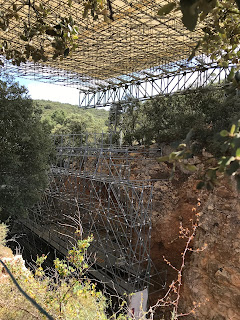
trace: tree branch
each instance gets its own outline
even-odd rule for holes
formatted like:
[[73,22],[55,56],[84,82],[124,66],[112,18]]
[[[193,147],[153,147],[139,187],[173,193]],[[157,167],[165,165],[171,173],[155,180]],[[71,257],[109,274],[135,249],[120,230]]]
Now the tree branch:
[[110,16],[109,16],[112,21],[114,21],[113,12],[111,0],[107,0],[107,3],[110,14]]
[[3,266],[11,278],[13,282],[16,286],[18,289],[26,299],[30,301],[36,308],[50,320],[54,320],[54,318],[45,311],[40,305],[25,292],[20,286],[13,275],[4,262],[0,259],[0,262]]

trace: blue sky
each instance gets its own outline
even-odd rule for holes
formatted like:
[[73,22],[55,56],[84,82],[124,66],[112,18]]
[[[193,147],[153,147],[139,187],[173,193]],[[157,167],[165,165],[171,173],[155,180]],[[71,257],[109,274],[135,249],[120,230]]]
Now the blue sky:
[[79,91],[76,89],[68,87],[41,82],[29,80],[22,78],[16,77],[15,80],[21,84],[28,88],[30,96],[34,99],[41,99],[55,101],[65,103],[69,103],[74,105],[78,105],[79,101]]

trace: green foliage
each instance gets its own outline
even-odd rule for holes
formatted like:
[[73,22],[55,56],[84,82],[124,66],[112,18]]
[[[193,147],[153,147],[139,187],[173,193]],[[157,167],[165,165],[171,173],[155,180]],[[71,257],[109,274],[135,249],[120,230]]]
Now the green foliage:
[[223,138],[223,142],[221,147],[222,155],[218,161],[218,166],[214,168],[210,168],[207,173],[210,177],[212,183],[216,183],[217,173],[225,173],[230,176],[233,176],[237,183],[238,190],[240,190],[240,174],[238,170],[240,166],[240,120],[235,124],[233,124],[229,132],[223,130],[219,133]]
[[25,87],[21,87],[16,83],[9,79],[5,81],[0,80],[0,147],[1,151],[0,168],[1,181],[0,190],[0,220],[4,220],[10,215],[17,215],[24,214],[26,210],[39,200],[48,183],[47,175],[48,165],[50,158],[51,145],[48,133],[46,127],[40,122],[40,111],[34,107],[32,100],[29,98],[28,93]]
[[203,52],[212,57],[210,58],[216,61],[222,66],[227,67],[230,62],[239,65],[240,51],[238,46],[240,38],[239,19],[239,14],[240,4],[239,0],[223,0],[219,1],[215,0],[177,0],[164,5],[158,12],[159,17],[168,14],[172,14],[181,9],[182,17],[182,21],[184,25],[188,30],[192,31],[196,28],[197,24],[207,20],[206,24],[202,29],[203,33],[203,37],[197,44],[189,58],[190,61],[196,54],[198,48],[200,47]]
[[198,18],[198,14],[199,6],[200,1],[191,1],[181,0],[180,3],[182,14],[182,21],[185,26],[188,30],[192,31],[195,29],[197,22]]
[[48,127],[51,132],[55,134],[63,134],[61,133],[70,134],[80,134],[86,132],[102,132],[107,130],[106,123],[108,116],[108,111],[101,109],[90,109],[86,110],[73,105],[56,102],[41,100],[35,100],[34,103],[39,108],[42,110],[42,121],[46,127]]
[[56,112],[55,110],[51,116],[52,120],[56,122],[58,124],[62,125],[64,122],[66,118],[66,115],[64,111],[62,110],[56,110]]
[[[167,96],[160,96],[142,104],[129,101],[118,116],[117,122],[121,128],[124,134],[124,140],[130,143],[150,143],[155,142],[175,145],[180,141],[184,140],[178,147],[176,151],[167,156],[160,158],[159,161],[167,161],[173,165],[173,174],[177,163],[190,173],[197,170],[197,166],[193,163],[192,159],[194,155],[202,156],[202,151],[208,151],[212,156],[204,161],[204,170],[200,181],[198,188],[206,187],[210,191],[217,182],[219,177],[225,175],[233,176],[240,189],[240,182],[239,168],[240,152],[239,124],[236,120],[240,118],[240,99],[233,86],[228,86],[226,91],[222,90],[216,90],[213,85],[209,87],[201,90],[189,90],[185,92]],[[231,126],[234,120],[238,124]],[[224,129],[229,127],[229,131]],[[187,160],[191,158],[190,162]]]
[[[54,9],[48,4],[43,1],[37,4],[31,1],[28,3],[24,3],[20,5],[16,4],[9,6],[8,10],[1,13],[0,28],[3,31],[7,33],[12,23],[20,22],[21,16],[21,10],[23,6],[27,6],[30,14],[36,18],[36,22],[32,24],[25,22],[18,36],[23,43],[22,50],[12,49],[11,42],[6,40],[0,42],[1,55],[2,54],[15,65],[19,66],[22,61],[24,63],[30,59],[35,62],[42,61],[46,61],[51,58],[55,59],[58,57],[63,58],[67,56],[76,49],[77,45],[76,42],[78,38],[78,27],[70,14],[70,16],[66,15],[58,16],[54,21],[50,18],[54,13]],[[36,38],[41,39],[44,44],[40,46],[34,41]],[[52,53],[49,52],[49,46],[52,47]]]
[[57,124],[52,131],[53,134],[81,134],[85,132],[86,130],[86,117],[85,119],[80,115],[70,114],[69,116],[65,118],[62,125],[61,124]]
[[86,261],[86,253],[88,248],[93,240],[93,236],[90,236],[86,239],[77,241],[77,246],[72,248],[69,252],[68,254],[68,258],[69,262],[76,266],[79,272],[82,273],[88,269],[89,267],[87,262]]
[[[203,112],[201,103],[203,102],[202,95],[198,95],[193,91],[186,95],[160,96],[152,100],[145,105],[145,113],[147,118],[148,126],[146,131],[149,137],[159,143],[164,142],[169,143],[183,139],[191,128],[194,127],[198,128],[203,122],[204,113]],[[202,97],[199,102],[198,96]]]
[[42,266],[42,265],[45,261],[47,259],[47,255],[44,255],[43,253],[43,255],[39,257],[37,254],[36,266],[37,266],[35,273],[35,276],[42,277],[46,274],[44,272]]
[[[240,166],[240,121],[236,122],[238,123],[232,125],[230,131],[226,130],[222,130],[219,134],[221,138],[221,145],[219,145],[220,151],[220,156],[216,158],[214,156],[206,158],[206,161],[199,162],[204,165],[203,173],[200,181],[197,186],[198,190],[204,187],[208,190],[212,190],[216,184],[218,184],[219,179],[225,175],[229,176],[234,178],[238,190],[240,191],[240,174],[239,170]],[[168,162],[173,164],[174,169],[177,163],[182,165],[186,170],[191,171],[197,171],[197,164],[189,164],[186,160],[193,157],[193,153],[192,146],[188,143],[179,145],[178,150],[173,152],[169,155],[158,159],[159,162]]]
[[159,16],[163,16],[168,14],[176,7],[176,3],[175,2],[171,2],[164,5],[164,6],[159,9],[158,14]]
[[[87,250],[93,240],[93,236],[89,236],[88,238],[80,240],[77,243],[68,253],[68,262],[57,258],[54,262],[54,269],[47,269],[47,276],[42,266],[48,255],[42,255],[37,257],[35,274],[26,269],[22,260],[19,256],[14,257],[11,251],[10,254],[11,259],[6,262],[8,268],[12,275],[12,280],[9,276],[5,277],[1,277],[0,296],[0,319],[11,320],[29,319],[29,320],[46,318],[41,314],[44,312],[54,319],[79,320],[111,320],[126,320],[130,318],[126,314],[126,300],[123,299],[118,311],[108,318],[105,312],[106,308],[111,305],[111,300],[107,301],[102,292],[97,290],[96,284],[89,281],[84,275],[87,268]],[[0,227],[0,242],[5,243],[7,228],[3,223]],[[2,246],[6,250],[0,252],[0,254],[9,254],[9,248]]]
[[[228,97],[226,98],[226,93],[223,89],[218,90],[213,86],[209,86],[208,88],[195,90],[187,90],[182,93],[178,93],[167,96],[162,95],[143,103],[129,100],[126,104],[121,107],[121,112],[117,111],[117,118],[116,123],[112,120],[113,125],[123,131],[123,141],[129,144],[140,143],[150,144],[155,142],[169,144],[178,142],[184,139],[191,129],[191,137],[194,142],[194,154],[200,153],[203,148],[208,150],[215,154],[219,153],[219,145],[222,142],[216,140],[216,134],[222,129],[227,127],[236,119],[240,116],[239,108],[240,100],[233,89],[233,92],[228,92]],[[114,110],[112,110],[112,118],[114,118]]]
[[130,97],[128,97],[125,103],[123,103],[111,106],[109,113],[109,117],[108,121],[109,125],[109,131],[116,133],[113,137],[113,143],[120,139],[120,135],[119,130],[123,135],[123,144],[132,144],[136,140],[138,135],[138,131],[140,127],[141,115],[141,106],[142,106],[141,102],[134,100]]
[[97,20],[101,14],[104,18],[104,22],[108,22],[110,21],[108,17],[108,8],[109,10],[110,16],[109,16],[112,21],[113,19],[113,15],[111,3],[110,4],[108,0],[108,7],[107,9],[106,2],[107,1],[101,0],[87,0],[89,1],[85,1],[84,6],[83,18],[86,18],[89,14],[92,16],[93,20]]
[[[62,13],[54,19],[51,18],[55,15],[54,8],[48,3],[41,1],[37,4],[31,1],[23,4],[14,4],[8,8],[7,12],[2,12],[0,22],[0,28],[3,32],[7,33],[11,24],[19,23],[21,15],[21,10],[23,6],[28,6],[29,14],[37,20],[31,24],[24,22],[22,30],[18,36],[23,45],[21,50],[12,49],[11,40],[0,41],[0,53],[14,64],[19,65],[30,59],[35,62],[41,61],[45,62],[51,59],[63,59],[70,55],[75,51],[79,44],[79,30],[72,16],[68,13]],[[193,32],[199,22],[207,21],[206,26],[202,28],[203,32],[203,36],[194,49],[190,57],[191,59],[195,56],[197,48],[200,47],[204,53],[209,54],[223,66],[227,66],[228,62],[238,63],[240,54],[238,47],[240,36],[240,31],[238,23],[240,3],[239,0],[177,0],[167,3],[156,12],[161,17],[170,14],[177,14],[181,10],[183,24],[189,30]],[[99,0],[86,0],[84,3],[83,18],[91,18],[91,22],[103,17],[104,22],[108,23],[114,20],[114,16],[111,1]],[[69,0],[67,5],[72,6],[72,1]],[[38,42],[43,43],[39,48]],[[40,41],[33,41],[37,38]],[[4,64],[1,59],[0,64]]]
[[[54,266],[56,270],[60,276],[61,277],[65,277],[65,278],[70,276],[75,270],[72,266],[68,265],[65,260],[61,260],[58,258],[54,260]],[[79,263],[82,264],[82,261]]]
[[[23,289],[23,290],[56,319],[81,320],[93,319],[100,320],[108,320],[105,311],[107,305],[106,300],[101,292],[96,290],[96,285],[80,278],[73,277],[73,274],[76,270],[63,260],[55,259],[55,276],[47,277],[42,267],[42,263],[46,260],[47,256],[42,256],[37,258],[36,264],[37,266],[35,276],[30,272],[22,267],[21,263],[11,264],[9,261],[8,266],[13,274],[18,283]],[[13,319],[33,319],[40,318],[40,314],[35,308],[17,289],[13,284],[10,278],[6,278],[1,284],[0,291],[0,318],[8,320]],[[76,257],[79,257],[86,253],[86,251],[90,244],[93,238],[90,238],[80,241],[78,245],[73,251],[77,253]],[[83,270],[85,261],[76,261],[76,263]]]
[[[40,1],[37,3],[30,1],[26,3],[9,5],[8,10],[1,12],[0,23],[0,30],[7,33],[12,24],[19,23],[21,22],[21,11],[24,6],[26,6],[30,16],[35,18],[35,23],[29,23],[25,20],[21,29],[21,31],[17,36],[23,44],[21,50],[12,49],[11,40],[0,41],[0,53],[3,55],[15,65],[19,65],[26,62],[29,59],[35,62],[41,61],[46,62],[47,60],[60,58],[60,60],[72,54],[76,49],[78,45],[78,38],[79,30],[72,16],[66,12],[56,16],[55,8],[45,1]],[[107,6],[104,0],[86,0],[84,4],[83,18],[86,18],[90,14],[95,21],[99,16],[103,16],[105,22],[108,22],[113,19],[113,13],[111,3]],[[73,1],[69,0],[67,5],[71,7]],[[41,45],[39,48],[39,41],[35,41],[36,39],[40,40]],[[0,65],[4,64],[0,58]],[[55,19],[51,18],[55,16],[57,17]],[[48,50],[50,46],[52,50]]]

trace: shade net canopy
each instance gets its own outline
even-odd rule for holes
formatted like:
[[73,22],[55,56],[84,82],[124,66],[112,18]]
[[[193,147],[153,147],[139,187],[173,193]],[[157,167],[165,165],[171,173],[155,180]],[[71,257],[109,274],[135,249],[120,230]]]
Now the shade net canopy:
[[[188,31],[184,26],[181,20],[181,10],[176,10],[163,17],[158,16],[159,9],[170,1],[163,0],[111,0],[114,21],[104,22],[103,16],[99,15],[98,19],[94,21],[90,14],[83,19],[84,1],[80,0],[72,1],[72,7],[68,5],[69,0],[47,0],[42,2],[50,8],[49,23],[54,23],[62,17],[70,16],[74,19],[79,30],[77,43],[78,47],[72,54],[63,59],[58,58],[54,60],[50,58],[46,62],[38,63],[28,62],[17,67],[6,61],[4,67],[8,72],[17,73],[21,76],[67,85],[74,86],[80,89],[87,89],[102,88],[120,83],[125,83],[151,77],[159,73],[172,71],[189,66],[187,60],[202,34],[202,26],[198,25],[195,32]],[[14,4],[20,8],[19,13],[20,19],[12,22],[7,31],[0,31],[1,40],[7,40],[11,42],[11,46],[21,51],[27,43],[18,37],[23,32],[24,24],[33,25],[36,21],[36,12],[28,5],[29,1],[0,0],[1,11],[5,12]],[[34,40],[36,45],[46,47],[50,57],[52,49],[49,40],[41,36]],[[31,1],[39,5],[40,1]]]

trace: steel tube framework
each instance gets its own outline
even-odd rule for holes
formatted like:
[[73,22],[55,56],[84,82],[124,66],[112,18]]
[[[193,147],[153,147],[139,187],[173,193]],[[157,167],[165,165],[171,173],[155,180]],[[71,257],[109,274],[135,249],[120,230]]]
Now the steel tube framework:
[[54,136],[57,153],[55,162],[52,166],[49,175],[50,183],[41,202],[29,213],[29,219],[23,220],[22,223],[55,248],[65,255],[78,239],[87,237],[93,234],[94,240],[89,249],[90,259],[92,266],[90,270],[93,276],[121,294],[135,292],[148,287],[151,281],[151,260],[150,256],[151,224],[152,188],[151,181],[136,181],[131,174],[131,164],[135,156],[144,159],[143,155],[145,151],[140,152],[135,148],[119,147],[109,144],[111,137],[103,134],[95,135],[96,136],[76,135]]
[[90,108],[111,106],[112,104],[121,103],[127,103],[128,98],[131,98],[131,101],[135,100],[140,101],[151,99],[159,95],[178,94],[184,94],[193,89],[203,88],[211,85],[222,87],[227,80],[227,78],[230,72],[230,68],[223,68],[216,66],[206,66],[208,65],[196,68],[179,72],[169,72],[168,74],[162,73],[159,75],[146,75],[146,77],[142,79],[129,82],[122,82],[116,85],[107,86],[105,89],[99,88],[95,90],[79,91],[79,106],[85,108]]

